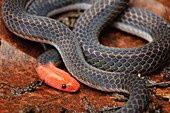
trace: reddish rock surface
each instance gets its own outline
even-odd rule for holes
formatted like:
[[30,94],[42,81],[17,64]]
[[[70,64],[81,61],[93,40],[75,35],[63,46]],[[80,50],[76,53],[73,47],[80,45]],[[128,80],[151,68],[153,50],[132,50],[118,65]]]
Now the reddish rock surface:
[[[125,104],[125,102],[121,102],[115,101],[114,97],[107,93],[95,90],[88,87],[82,84],[80,90],[75,93],[68,93],[56,90],[46,85],[42,85],[41,87],[38,87],[36,91],[25,93],[19,96],[14,96],[11,92],[11,88],[5,85],[4,86],[0,84],[0,113],[23,112],[59,112],[63,111],[70,112],[85,112],[89,109],[95,112],[96,110],[100,109],[104,106],[108,105],[109,106],[113,106],[116,102],[119,106]],[[35,59],[43,52],[42,46],[38,43],[25,40],[18,37],[14,35],[9,31],[5,27],[2,20],[1,13],[0,14],[0,59],[0,82],[8,83],[12,86],[17,86],[23,88],[28,84],[29,84],[38,78],[34,68]],[[100,38],[101,43],[105,45],[113,47],[128,48],[140,46],[146,44],[147,42],[129,34],[119,31],[109,27],[106,27],[102,32]],[[163,17],[170,22],[170,2],[167,0],[161,0],[157,1],[153,0],[147,1],[149,0],[131,0],[131,4],[136,6],[153,12]],[[158,97],[154,95],[152,97],[153,99],[152,106],[157,107],[161,109],[159,106],[163,107],[161,112],[166,113],[170,112],[170,86],[166,88],[157,88],[155,92],[157,95],[161,95],[168,99],[169,97],[169,100],[163,99]],[[164,72],[159,70],[154,72],[147,76],[148,77],[157,82],[162,82],[162,81],[166,82],[161,74]],[[2,0],[0,0],[0,8],[2,3]]]

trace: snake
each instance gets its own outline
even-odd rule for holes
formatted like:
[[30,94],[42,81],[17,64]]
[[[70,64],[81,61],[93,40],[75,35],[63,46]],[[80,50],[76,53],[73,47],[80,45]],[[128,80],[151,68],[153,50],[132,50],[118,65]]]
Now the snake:
[[[132,7],[125,8],[130,0],[54,0],[3,0],[2,9],[2,18],[7,28],[13,33],[25,39],[42,43],[46,43],[54,46],[57,50],[47,51],[48,54],[43,55],[44,59],[39,61],[43,63],[49,58],[47,57],[55,58],[59,53],[67,69],[74,78],[92,88],[107,92],[123,92],[129,94],[129,99],[124,106],[114,113],[142,113],[149,104],[149,94],[144,81],[136,74],[139,73],[144,74],[149,73],[157,69],[162,65],[166,63],[170,56],[170,24],[161,17],[148,11]],[[114,27],[127,32],[142,37],[148,41],[148,44],[134,48],[112,48],[104,46],[99,43],[98,37],[101,31],[109,21]],[[59,22],[46,16],[55,9],[57,13],[76,8],[82,8],[87,9],[77,20],[73,32],[66,26]],[[60,86],[65,89],[68,85]]]

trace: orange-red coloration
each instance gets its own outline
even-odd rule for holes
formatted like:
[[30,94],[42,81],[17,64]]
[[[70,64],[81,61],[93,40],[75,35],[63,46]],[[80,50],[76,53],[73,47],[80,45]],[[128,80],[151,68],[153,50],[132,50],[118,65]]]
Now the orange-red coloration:
[[[40,78],[40,79],[45,80],[45,83],[50,86],[57,89],[64,91],[71,92],[75,92],[80,88],[80,84],[72,77],[66,72],[58,68],[56,68],[50,61],[50,63],[43,65],[39,63],[38,62],[38,67],[37,65],[36,70]],[[66,88],[62,88],[62,85],[66,85]]]

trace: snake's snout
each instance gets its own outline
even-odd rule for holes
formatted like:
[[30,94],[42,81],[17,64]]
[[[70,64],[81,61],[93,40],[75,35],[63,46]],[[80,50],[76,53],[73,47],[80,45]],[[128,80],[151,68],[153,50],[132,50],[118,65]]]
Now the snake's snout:
[[80,85],[74,78],[72,81],[67,84],[66,85],[66,90],[64,91],[71,92],[76,92],[78,89],[79,91]]
[[72,77],[71,78],[70,74],[60,69],[55,67],[52,63],[45,64],[41,64],[39,62],[36,68],[36,70],[40,78],[40,79],[44,80],[46,84],[52,87],[62,91],[71,92],[75,92],[80,88],[80,84]]

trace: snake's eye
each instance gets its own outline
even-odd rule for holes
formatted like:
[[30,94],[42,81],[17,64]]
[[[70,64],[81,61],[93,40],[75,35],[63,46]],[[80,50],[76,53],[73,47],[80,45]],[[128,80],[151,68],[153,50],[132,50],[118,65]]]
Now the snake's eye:
[[62,87],[64,90],[66,88],[66,84],[63,84]]

